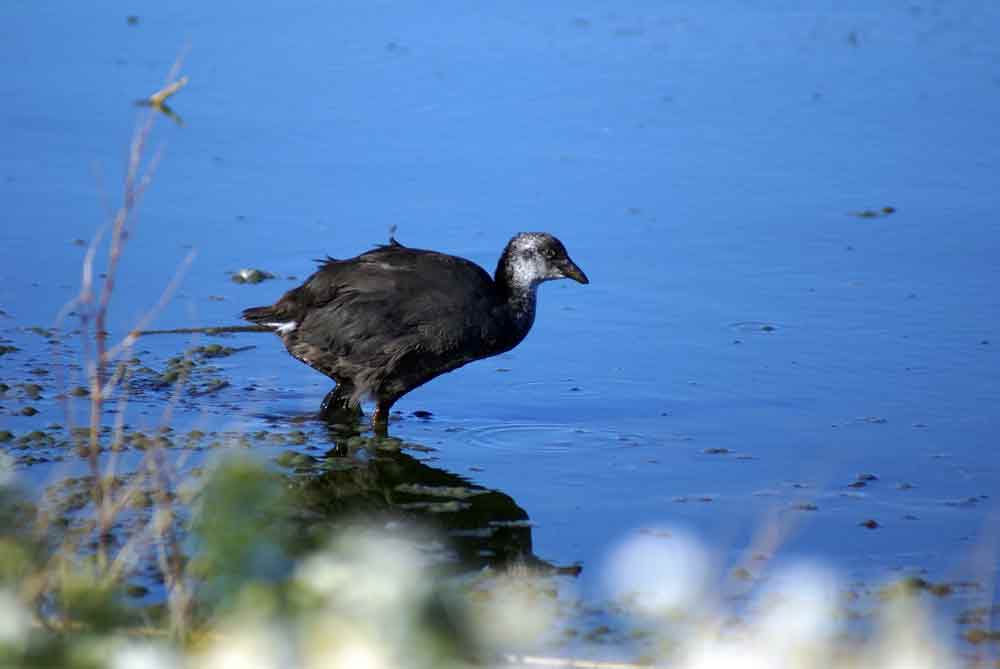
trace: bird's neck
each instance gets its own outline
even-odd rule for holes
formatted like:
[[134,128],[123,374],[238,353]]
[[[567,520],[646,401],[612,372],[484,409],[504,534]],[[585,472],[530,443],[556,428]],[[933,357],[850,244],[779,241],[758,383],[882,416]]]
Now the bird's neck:
[[501,307],[515,327],[518,342],[522,339],[530,329],[534,321],[537,301],[538,281],[526,281],[520,273],[516,272],[509,261],[506,252],[499,261],[494,277],[494,281],[501,303]]

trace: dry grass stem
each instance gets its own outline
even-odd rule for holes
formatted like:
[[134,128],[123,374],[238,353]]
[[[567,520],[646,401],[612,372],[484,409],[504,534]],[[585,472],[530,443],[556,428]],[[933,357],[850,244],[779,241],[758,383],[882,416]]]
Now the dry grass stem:
[[[165,584],[173,634],[186,635],[192,594],[187,582],[179,537],[176,533],[172,488],[177,478],[165,455],[165,444],[155,437],[135,471],[121,481],[118,476],[126,440],[125,414],[129,399],[127,356],[131,353],[137,337],[173,298],[196,254],[192,251],[186,255],[156,302],[121,340],[112,343],[108,329],[108,316],[121,258],[138,221],[138,208],[158,166],[163,150],[157,150],[147,161],[146,154],[157,111],[152,109],[141,114],[129,145],[121,203],[113,211],[104,198],[109,220],[101,226],[88,246],[82,262],[80,291],[59,312],[55,325],[59,331],[66,317],[76,314],[80,323],[82,368],[89,390],[87,437],[81,452],[87,459],[92,514],[67,528],[43,568],[22,590],[28,601],[34,602],[41,621],[51,627],[40,609],[43,598],[60,580],[88,563],[80,558],[91,553],[94,559],[89,567],[97,581],[110,587],[121,582],[134,569],[143,546],[154,548]],[[123,544],[115,549],[113,532],[126,509],[144,494],[152,496],[153,508],[149,520],[129,532]],[[187,77],[176,79],[182,61],[179,57],[170,72],[169,84],[150,97],[151,106],[164,107],[163,102],[187,83]],[[70,360],[59,366],[67,428],[72,441],[79,437],[73,425],[72,397],[68,390]],[[39,541],[46,537],[58,510],[43,504],[38,511],[35,527]],[[180,375],[159,425],[165,426],[188,378]],[[110,436],[105,433],[102,419],[106,405],[116,399],[116,414]],[[98,251],[107,240],[106,262],[98,279]],[[110,451],[102,467],[100,453]]]
[[187,84],[189,80],[186,75],[166,86],[149,96],[148,103],[155,107],[161,107],[167,99],[176,93]]

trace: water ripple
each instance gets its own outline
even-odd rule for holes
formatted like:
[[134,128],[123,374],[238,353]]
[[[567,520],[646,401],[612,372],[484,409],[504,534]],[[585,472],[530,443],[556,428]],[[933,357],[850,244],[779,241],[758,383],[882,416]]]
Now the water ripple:
[[597,430],[582,428],[578,426],[549,423],[507,423],[485,425],[468,429],[467,433],[470,440],[476,447],[506,452],[528,451],[555,454],[566,454],[598,448],[632,447],[647,444],[648,440],[641,435],[620,433],[610,430]]

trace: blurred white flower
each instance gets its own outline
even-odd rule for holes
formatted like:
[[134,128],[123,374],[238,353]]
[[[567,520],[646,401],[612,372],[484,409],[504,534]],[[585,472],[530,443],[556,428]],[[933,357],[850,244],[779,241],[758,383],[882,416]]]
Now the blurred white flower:
[[303,669],[332,669],[355,666],[361,669],[377,669],[393,665],[385,657],[399,648],[393,648],[393,642],[398,640],[400,629],[396,621],[368,620],[338,612],[318,611],[300,619],[297,634],[301,652]]
[[556,591],[548,580],[527,570],[513,570],[481,584],[481,596],[473,610],[476,635],[488,647],[507,652],[527,649],[537,644],[550,629],[557,613],[558,603]]
[[382,669],[385,665],[381,657],[371,645],[351,645],[343,648],[333,657],[327,666],[333,669]]
[[941,631],[942,626],[934,624],[929,613],[916,598],[904,596],[888,603],[881,616],[880,631],[867,655],[866,666],[881,669],[949,669],[960,666],[957,657],[945,643]]
[[388,614],[395,615],[427,597],[431,584],[423,572],[425,560],[410,541],[378,535],[358,533],[340,539],[328,550],[315,554],[301,563],[296,572],[295,579],[311,591],[327,598],[336,608],[349,611],[355,616],[376,618]]
[[295,578],[299,583],[314,593],[325,596],[334,596],[352,580],[352,569],[350,565],[332,555],[325,553],[318,553],[308,557],[297,568]]
[[315,648],[306,655],[304,662],[305,669],[386,669],[390,666],[383,654],[372,644],[359,641],[354,642],[329,644],[320,648]]
[[217,638],[206,650],[195,657],[192,666],[196,669],[294,669],[300,665],[296,660],[296,651],[288,636],[274,625],[252,624],[241,628],[233,624],[221,630]]
[[109,669],[178,669],[183,666],[181,657],[162,645],[151,643],[145,643],[130,641],[115,648],[112,652],[108,665]]
[[775,657],[759,648],[745,642],[725,640],[717,638],[710,638],[696,643],[688,649],[683,660],[676,665],[678,669],[777,669],[783,665],[774,663]]
[[613,593],[634,602],[639,611],[649,614],[687,612],[696,624],[667,635],[669,657],[659,658],[677,669],[938,669],[949,669],[960,666],[955,653],[943,640],[940,625],[935,626],[915,598],[903,597],[889,603],[883,611],[883,622],[877,634],[861,645],[845,642],[842,609],[846,602],[840,580],[832,570],[818,565],[800,564],[776,571],[748,609],[737,613],[713,602],[708,584],[715,573],[707,552],[694,539],[676,531],[643,534],[624,543],[609,559],[606,576]]
[[612,554],[606,568],[606,581],[613,594],[622,597],[630,598],[641,612],[654,615],[680,611],[700,611],[706,608],[708,578],[713,570],[710,556],[697,540],[681,531],[672,530],[653,534],[643,534],[629,540]]
[[18,646],[25,641],[31,625],[31,616],[18,599],[15,594],[6,589],[0,589],[0,645]]
[[797,649],[826,647],[832,643],[835,636],[840,630],[837,617],[841,595],[841,587],[838,579],[832,571],[816,565],[801,564],[780,570],[772,576],[767,586],[758,599],[760,605],[754,627],[761,642],[781,652],[791,652]]

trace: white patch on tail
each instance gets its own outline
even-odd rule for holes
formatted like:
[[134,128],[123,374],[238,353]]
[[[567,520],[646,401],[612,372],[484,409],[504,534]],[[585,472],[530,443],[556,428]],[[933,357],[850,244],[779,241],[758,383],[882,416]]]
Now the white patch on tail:
[[281,335],[287,334],[293,331],[297,328],[298,324],[296,321],[290,321],[286,322],[272,322],[264,323],[264,325],[275,328],[276,332]]

